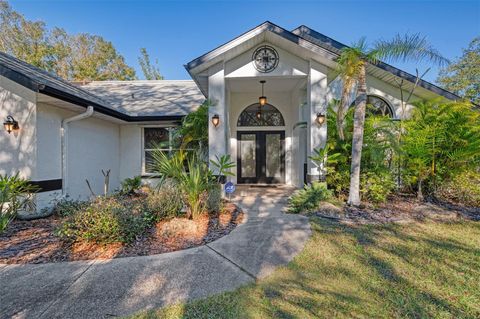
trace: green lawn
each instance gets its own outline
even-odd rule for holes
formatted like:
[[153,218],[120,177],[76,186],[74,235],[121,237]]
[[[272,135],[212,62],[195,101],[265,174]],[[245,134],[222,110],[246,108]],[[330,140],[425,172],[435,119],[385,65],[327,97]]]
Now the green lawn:
[[332,318],[399,318],[480,318],[480,223],[471,222],[447,223],[436,223],[430,222],[401,225],[349,227],[312,217],[313,235],[302,253],[286,267],[280,269],[266,279],[234,291],[184,305],[179,305],[150,312],[138,314],[134,318]]

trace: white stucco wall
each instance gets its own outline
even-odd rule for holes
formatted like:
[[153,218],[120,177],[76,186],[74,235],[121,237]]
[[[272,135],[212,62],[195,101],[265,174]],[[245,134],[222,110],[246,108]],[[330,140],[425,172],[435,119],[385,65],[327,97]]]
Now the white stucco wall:
[[[93,189],[96,194],[103,194],[103,176],[101,170],[111,169],[109,186],[111,191],[119,187],[120,173],[120,125],[92,117],[78,121],[69,123],[67,131],[67,176],[66,192],[71,199],[87,199],[90,195],[85,179],[88,179]],[[38,163],[38,180],[46,180],[62,178],[61,120],[77,115],[81,112],[74,112],[39,102],[37,112],[38,149],[37,153]],[[55,195],[60,195],[61,191],[57,191]],[[45,194],[52,198],[54,194]]]
[[143,142],[142,140],[143,136],[142,132],[143,128],[138,125],[121,125],[120,128],[120,182],[126,178],[131,178],[142,174],[143,146]]
[[[0,76],[0,119],[2,126],[0,130],[0,174],[7,174],[11,175],[18,172],[22,178],[36,179],[36,112],[36,97],[34,92],[4,77]],[[8,134],[3,127],[3,123],[8,115],[12,115],[19,124],[20,130]]]
[[[37,176],[36,180],[45,180],[62,179],[61,140],[60,127],[62,118],[69,116],[73,113],[38,102],[37,109]],[[61,198],[62,193],[60,189],[56,191],[37,193],[37,208],[40,209],[51,206],[54,200]]]
[[101,171],[110,169],[110,191],[112,191],[120,186],[120,129],[119,125],[95,118],[90,118],[70,123],[68,131],[67,162],[68,162],[67,169],[68,178],[67,191],[72,198],[88,198],[90,194],[85,180],[88,179],[95,194],[103,194],[104,177]]

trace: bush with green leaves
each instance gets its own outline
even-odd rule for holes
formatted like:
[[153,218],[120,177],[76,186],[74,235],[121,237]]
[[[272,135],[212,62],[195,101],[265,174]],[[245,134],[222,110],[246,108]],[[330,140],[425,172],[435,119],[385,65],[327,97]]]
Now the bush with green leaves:
[[165,180],[155,189],[148,193],[146,199],[147,207],[148,211],[154,215],[157,221],[167,218],[179,217],[182,213],[182,209],[184,204],[183,199],[182,193],[175,181],[169,180]]
[[61,199],[55,203],[54,212],[58,215],[62,217],[66,217],[71,215],[88,207],[89,203],[90,202],[76,200],[66,199]]
[[437,185],[443,180],[449,180],[457,174],[477,168],[480,163],[480,111],[472,109],[471,104],[460,102],[447,102],[437,99],[415,103],[411,116],[404,124],[405,132],[402,139],[403,179],[411,189],[416,190],[419,198],[425,194],[434,195]]
[[221,181],[222,176],[232,176],[236,175],[232,172],[230,170],[236,166],[234,161],[231,160],[231,156],[228,154],[220,156],[216,155],[215,156],[215,160],[210,160],[211,165],[215,168],[215,174],[217,174],[217,182],[220,183]]
[[142,180],[141,176],[135,176],[133,177],[124,179],[121,183],[121,191],[120,189],[121,194],[132,194],[139,190],[141,188],[142,184]]
[[325,183],[318,182],[314,182],[313,184],[307,185],[302,189],[297,191],[290,197],[289,202],[288,211],[292,213],[312,212],[316,210],[321,202],[330,199],[333,195],[331,190],[328,190]]
[[20,210],[33,210],[35,206],[32,198],[32,194],[38,191],[38,187],[31,185],[28,180],[20,177],[18,173],[12,176],[0,174],[0,234],[6,229],[9,224],[17,215]]
[[[152,169],[164,179],[168,179],[172,180],[177,184],[181,194],[187,207],[187,217],[192,218],[198,217],[201,213],[209,211],[214,213],[220,209],[221,199],[221,192],[218,191],[219,179],[214,177],[214,173],[209,168],[207,162],[204,161],[202,156],[195,153],[188,153],[181,150],[169,155],[161,151],[152,151]],[[212,166],[216,167],[217,171],[222,175],[234,175],[228,170],[235,166],[228,155],[224,155],[211,162]]]
[[208,189],[207,196],[207,202],[206,204],[208,212],[212,213],[216,213],[221,212],[222,208],[222,185],[217,183],[213,183]]
[[205,212],[207,208],[206,201],[208,194],[208,190],[211,184],[211,173],[205,162],[198,160],[195,156],[187,160],[187,170],[182,171],[179,181],[180,187],[184,195],[184,199],[187,206],[187,216],[190,218],[196,218],[203,212]]
[[473,170],[462,172],[453,176],[448,180],[442,182],[435,194],[437,198],[443,201],[461,204],[467,206],[476,207],[480,207],[480,172]]
[[371,202],[376,203],[383,203],[387,201],[388,197],[394,190],[396,186],[392,174],[388,171],[384,171],[382,172],[371,172],[363,173],[361,177],[361,190],[362,196]]
[[98,197],[89,204],[86,208],[79,210],[68,216],[56,232],[61,238],[71,241],[88,241],[105,244],[117,242],[126,243],[131,243],[141,236],[145,234],[147,229],[151,226],[154,220],[151,215],[145,208],[141,201],[125,201],[120,197]]

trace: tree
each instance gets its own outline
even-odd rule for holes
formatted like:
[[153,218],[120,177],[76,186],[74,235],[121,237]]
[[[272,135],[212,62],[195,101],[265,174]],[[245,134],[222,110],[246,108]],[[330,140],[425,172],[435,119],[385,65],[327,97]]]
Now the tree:
[[462,55],[459,59],[440,71],[440,74],[437,81],[442,87],[470,100],[476,104],[480,104],[480,37],[475,37],[470,43],[467,49],[464,49]]
[[158,60],[155,61],[155,66],[151,64],[149,55],[145,47],[140,49],[141,55],[138,59],[141,68],[143,73],[146,80],[163,80],[164,78],[161,74],[158,67]]
[[460,102],[445,102],[440,99],[425,101],[418,101],[413,103],[414,107],[410,118],[405,121],[405,127],[406,133],[401,148],[405,158],[405,180],[416,187],[418,197],[423,198],[425,191],[425,186],[430,194],[435,194],[437,183],[451,178],[459,173],[467,171],[473,172],[480,162],[480,115],[477,111],[472,109],[470,103]]
[[48,64],[45,58],[50,52],[47,42],[47,34],[44,23],[40,21],[28,21],[20,14],[14,11],[6,1],[0,1],[0,50],[14,56],[31,64],[44,69],[48,69]]
[[[426,59],[436,63],[442,64],[447,62],[425,39],[417,34],[412,35],[396,36],[391,41],[383,40],[376,41],[372,47],[368,46],[364,38],[363,38],[351,47],[344,48],[338,61],[340,73],[344,83],[356,83],[356,90],[352,145],[350,184],[348,204],[356,206],[360,204],[360,174],[365,116],[367,98],[366,75],[366,69],[368,64],[376,64],[380,60],[400,60],[404,61],[411,60],[417,61]],[[341,105],[346,105],[344,101],[349,98],[350,92],[343,92]],[[339,122],[343,122],[342,118]]]
[[56,74],[65,79],[74,81],[93,80],[128,80],[135,79],[135,70],[127,65],[123,57],[118,52],[111,43],[99,36],[87,34],[71,35],[61,28],[48,29],[43,21],[29,21],[21,14],[13,10],[7,2],[0,0],[0,50],[35,66]]
[[67,58],[71,58],[71,62],[70,69],[71,73],[69,79],[77,81],[88,80],[132,80],[136,78],[134,69],[128,66],[125,62],[124,57],[118,53],[111,42],[105,40],[99,36],[84,33],[71,36],[71,52]]

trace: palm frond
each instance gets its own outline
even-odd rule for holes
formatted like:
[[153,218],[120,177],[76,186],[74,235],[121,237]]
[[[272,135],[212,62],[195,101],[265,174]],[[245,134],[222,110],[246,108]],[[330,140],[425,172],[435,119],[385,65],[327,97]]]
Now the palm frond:
[[441,55],[433,46],[429,44],[426,38],[417,33],[413,34],[395,35],[393,39],[389,40],[382,39],[375,42],[373,46],[372,52],[375,59],[389,61],[429,61],[438,65],[443,66],[449,63],[449,60]]

